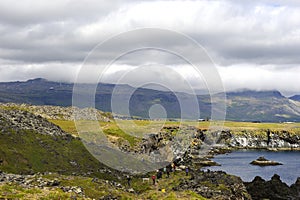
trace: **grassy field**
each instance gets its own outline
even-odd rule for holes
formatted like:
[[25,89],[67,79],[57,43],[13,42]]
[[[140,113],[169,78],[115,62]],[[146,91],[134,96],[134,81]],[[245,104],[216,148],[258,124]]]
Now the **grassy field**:
[[[253,132],[257,134],[264,132],[268,129],[272,131],[288,131],[292,134],[300,134],[300,123],[261,123],[243,122],[225,121],[224,123],[220,122],[214,122],[206,121],[202,122],[188,121],[179,122],[171,121],[167,121],[164,123],[160,121],[136,120],[117,120],[119,121],[103,122],[99,121],[99,126],[93,128],[95,129],[91,129],[92,127],[88,125],[84,125],[85,122],[76,122],[81,128],[85,128],[91,132],[96,132],[100,130],[100,126],[104,134],[111,136],[124,139],[126,140],[132,145],[136,144],[139,140],[138,138],[142,138],[143,134],[150,133],[156,133],[160,130],[165,126],[178,126],[182,125],[193,126],[197,127],[201,129],[208,129],[212,127],[216,126],[225,130],[231,130],[233,134],[237,133],[238,134],[242,131],[246,131]],[[54,120],[49,120],[53,123],[61,127],[65,131],[73,135],[78,136],[78,133],[74,121]]]

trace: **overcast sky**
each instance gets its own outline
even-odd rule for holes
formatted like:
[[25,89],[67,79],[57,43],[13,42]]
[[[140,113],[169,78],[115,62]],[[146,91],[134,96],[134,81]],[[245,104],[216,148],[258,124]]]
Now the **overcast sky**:
[[[139,28],[151,27],[172,30],[185,34],[195,40],[206,49],[208,54],[216,65],[226,90],[234,90],[244,88],[263,90],[277,89],[287,95],[300,93],[300,2],[289,0],[277,1],[273,0],[225,1],[139,1],[69,0],[21,0],[1,0],[0,8],[0,81],[6,81],[25,80],[40,77],[56,81],[66,81],[71,82],[76,80],[76,76],[86,56],[96,45],[106,40],[113,35]],[[113,65],[105,80],[117,82],[126,71],[148,63],[144,56],[138,54]],[[161,65],[174,66],[184,79],[189,78],[195,88],[202,89],[206,84],[193,82],[193,73],[189,71],[186,65],[172,56],[150,51],[146,53],[155,56]],[[158,76],[157,73],[143,73],[141,69],[138,76],[132,75],[131,81],[141,84],[145,77],[155,80],[155,78],[166,79],[163,75]],[[176,46],[177,48],[189,50],[185,43],[174,41],[163,36],[156,38],[167,46]],[[105,54],[118,54],[118,45],[128,45],[135,42],[137,37],[147,37],[145,36],[129,37],[125,43],[115,45],[107,52],[101,52]],[[168,75],[168,82],[179,83],[177,74],[174,79]]]

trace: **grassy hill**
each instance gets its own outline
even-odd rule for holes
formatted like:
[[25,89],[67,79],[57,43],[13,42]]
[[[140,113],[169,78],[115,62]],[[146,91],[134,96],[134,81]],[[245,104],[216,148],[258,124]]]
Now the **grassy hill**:
[[28,174],[38,172],[48,172],[46,171],[57,172],[63,174],[70,174],[74,173],[79,175],[90,174],[104,178],[114,179],[116,176],[105,172],[110,169],[94,158],[86,149],[80,139],[65,132],[58,127],[47,120],[23,110],[7,109],[0,108],[0,170],[7,172],[22,174]]

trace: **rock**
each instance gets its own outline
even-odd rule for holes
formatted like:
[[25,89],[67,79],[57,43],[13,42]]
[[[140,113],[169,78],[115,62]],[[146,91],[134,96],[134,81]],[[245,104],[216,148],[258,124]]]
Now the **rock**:
[[69,137],[70,135],[62,130],[61,128],[55,125],[47,120],[43,118],[41,118],[29,112],[16,109],[1,109],[0,107],[0,116],[2,119],[1,121],[5,121],[5,123],[1,124],[0,125],[0,129],[5,130],[5,129],[18,131],[21,130],[33,130],[45,135],[50,135],[54,137],[56,136],[60,136],[63,138]]
[[59,186],[60,184],[60,180],[59,182],[56,178],[55,180],[52,180],[47,182],[47,186]]
[[266,132],[266,134],[258,135],[253,134],[251,131],[244,131],[242,132],[244,133],[235,135],[236,134],[231,134],[231,137],[227,137],[223,139],[223,142],[230,146],[230,147],[239,148],[253,148],[257,149],[258,148],[262,148],[272,150],[288,150],[299,149],[300,147],[300,139],[299,135],[295,135],[285,130],[280,130],[282,131],[276,131]]
[[263,166],[272,166],[277,165],[281,165],[283,164],[275,161],[271,161],[263,157],[259,157],[259,158],[251,162],[250,164],[254,165]]
[[195,165],[199,166],[199,165],[204,167],[209,166],[220,166],[220,164],[207,158],[198,158],[200,159],[195,159],[194,162]]
[[295,193],[296,197],[298,195],[299,198],[300,196],[300,177],[298,177],[295,183],[290,186],[292,187],[290,187],[293,193]]
[[76,193],[78,195],[84,195],[84,192],[82,188],[77,186],[62,186],[61,189],[65,192],[72,193]]
[[133,188],[129,188],[127,191],[127,192],[134,193],[135,193],[134,189]]
[[105,196],[104,196],[98,199],[103,200],[118,200],[122,198],[120,197],[114,196],[110,194]]
[[75,191],[74,192],[77,194],[82,194],[82,189],[81,188],[77,188],[73,190]]
[[[26,104],[4,103],[0,103],[0,105],[5,107],[9,109],[14,109],[16,108],[20,110],[26,110],[30,113],[34,114],[37,118],[41,118],[59,120],[65,120],[72,121],[76,119],[77,120],[85,119],[86,120],[94,120],[94,117],[101,121],[109,122],[110,120],[105,114],[104,112],[91,108],[86,108],[80,109],[76,107],[70,107],[52,106],[46,105],[48,106],[30,105]],[[20,119],[16,114],[15,121],[19,121]],[[74,113],[76,113],[76,117],[75,115]]]
[[180,165],[178,168],[182,169],[180,170],[185,170],[186,168],[186,166],[184,165]]
[[268,199],[284,200],[287,199],[299,199],[300,195],[300,178],[298,178],[295,184],[294,184],[290,187],[286,184],[281,181],[279,175],[275,174],[271,179],[270,181],[266,181],[264,180],[260,177],[255,177],[255,178],[252,182],[246,183],[245,183],[247,190],[251,196],[253,200]]
[[193,173],[194,180],[182,180],[177,187],[173,188],[176,191],[191,190],[201,195],[206,198],[219,199],[225,199],[250,200],[251,198],[247,191],[245,186],[240,178],[235,176],[229,175],[224,172],[208,172],[198,171]]

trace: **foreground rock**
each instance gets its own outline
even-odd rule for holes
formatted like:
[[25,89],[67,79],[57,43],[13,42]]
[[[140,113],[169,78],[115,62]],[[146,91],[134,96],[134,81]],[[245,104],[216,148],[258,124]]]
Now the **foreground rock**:
[[259,157],[259,158],[251,162],[250,164],[254,165],[263,166],[270,166],[281,165],[283,164],[275,161],[273,161],[269,160],[263,157]]
[[193,173],[193,180],[183,180],[178,186],[173,189],[176,190],[191,190],[201,195],[206,198],[212,199],[233,200],[250,200],[251,198],[247,191],[245,186],[240,178],[232,175],[229,175],[224,172],[216,171],[218,172],[212,172],[210,171],[206,172],[200,171],[196,171],[198,172]]
[[299,200],[300,198],[300,178],[297,179],[296,183],[290,186],[290,187],[285,183],[282,182],[279,175],[275,174],[271,179],[270,181],[266,181],[260,177],[259,176],[255,177],[253,181],[245,184],[248,192],[251,196],[253,200],[267,199],[282,200]]

